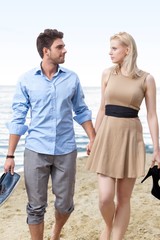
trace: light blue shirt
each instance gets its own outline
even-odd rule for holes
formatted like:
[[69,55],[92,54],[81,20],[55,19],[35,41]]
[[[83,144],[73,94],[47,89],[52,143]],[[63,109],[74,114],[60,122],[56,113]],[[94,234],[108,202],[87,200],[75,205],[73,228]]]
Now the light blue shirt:
[[[40,67],[39,68],[35,68],[23,75],[18,82],[12,106],[13,110],[13,117],[11,121],[8,125],[9,132],[10,134],[23,135],[28,130],[25,142],[25,147],[36,152],[53,155],[59,155],[69,153],[77,149],[76,148],[75,135],[73,125],[73,119],[80,124],[84,123],[86,121],[91,120],[91,112],[86,105],[84,101],[84,96],[78,76],[73,72],[59,66],[58,71],[50,81],[43,73]],[[30,109],[30,117],[29,126],[25,125],[28,111]],[[73,112],[75,115],[73,118]]]

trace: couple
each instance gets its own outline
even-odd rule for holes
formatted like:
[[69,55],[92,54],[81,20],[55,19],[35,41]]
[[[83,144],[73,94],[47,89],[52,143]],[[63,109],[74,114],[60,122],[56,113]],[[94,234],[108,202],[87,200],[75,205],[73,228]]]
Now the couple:
[[[129,222],[130,206],[130,197],[137,177],[144,175],[145,150],[143,141],[141,124],[138,118],[138,111],[143,98],[145,98],[148,115],[148,121],[154,146],[153,165],[156,160],[160,167],[160,161],[158,127],[158,122],[156,113],[155,82],[151,75],[138,69],[136,65],[137,52],[135,43],[132,37],[125,32],[114,35],[110,40],[110,53],[111,59],[115,66],[104,71],[102,78],[102,94],[101,103],[94,129],[91,118],[91,112],[86,105],[84,101],[84,97],[78,76],[73,72],[60,66],[65,60],[66,49],[63,40],[63,33],[53,29],[45,29],[37,38],[37,49],[42,61],[39,67],[33,69],[23,75],[18,81],[15,95],[13,101],[13,117],[11,121],[8,125],[9,133],[9,145],[4,168],[5,172],[10,171],[13,175],[15,166],[14,155],[20,137],[27,132],[24,155],[24,168],[25,184],[28,198],[27,211],[27,220],[32,240],[43,240],[44,226],[44,216],[47,205],[47,196],[48,182],[50,175],[52,180],[52,191],[55,196],[55,222],[51,234],[51,240],[59,240],[61,231],[74,208],[74,204],[73,200],[74,192],[77,154],[73,124],[73,118],[83,127],[90,141],[87,147],[87,153],[89,157],[87,164],[87,169],[98,173],[99,194],[99,205],[105,224],[105,228],[100,236],[100,240],[109,240],[112,232],[113,240],[122,240]],[[29,110],[31,114],[29,127],[25,126],[26,117]],[[115,186],[116,184],[117,205],[114,204]],[[71,117],[73,109],[75,116]]]

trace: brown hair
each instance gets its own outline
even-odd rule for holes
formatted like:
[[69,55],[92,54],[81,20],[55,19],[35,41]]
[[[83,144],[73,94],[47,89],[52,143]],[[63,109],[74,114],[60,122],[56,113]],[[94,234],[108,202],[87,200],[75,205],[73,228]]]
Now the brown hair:
[[50,48],[54,41],[58,38],[62,39],[64,34],[61,32],[55,29],[45,29],[44,32],[40,33],[38,37],[37,38],[36,44],[38,52],[41,58],[43,58],[43,49],[44,47],[49,48]]

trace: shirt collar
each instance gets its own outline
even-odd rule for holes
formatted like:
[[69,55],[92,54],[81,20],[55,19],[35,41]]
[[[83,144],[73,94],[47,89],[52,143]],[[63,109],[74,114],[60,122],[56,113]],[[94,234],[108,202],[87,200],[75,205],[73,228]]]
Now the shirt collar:
[[[35,68],[35,75],[42,75],[43,74],[41,66],[41,63],[39,66]],[[58,64],[58,69],[56,73],[57,76],[60,72],[67,72],[67,70],[59,65]]]

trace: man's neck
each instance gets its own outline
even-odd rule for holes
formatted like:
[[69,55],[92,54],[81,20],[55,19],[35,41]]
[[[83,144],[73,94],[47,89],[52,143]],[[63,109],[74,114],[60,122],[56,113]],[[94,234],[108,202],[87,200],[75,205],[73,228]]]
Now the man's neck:
[[41,67],[43,72],[47,77],[47,78],[51,80],[56,72],[57,72],[58,68],[58,67],[57,63],[56,65],[52,63],[46,63],[42,61]]

